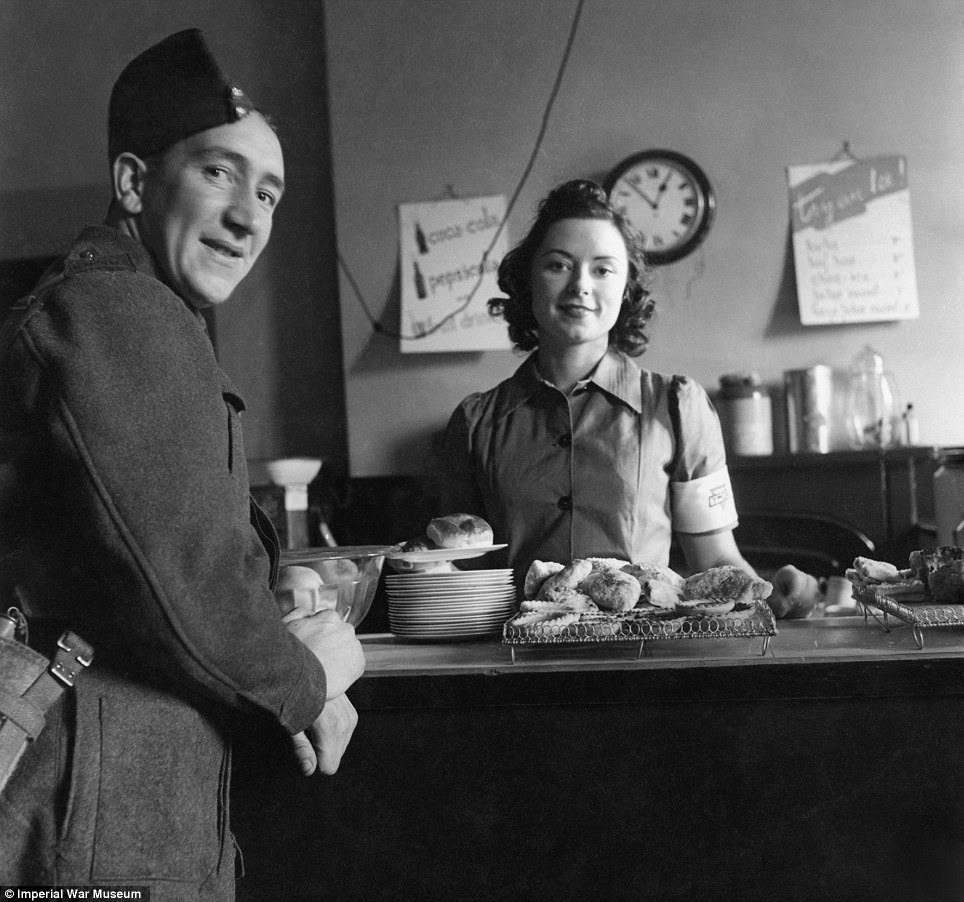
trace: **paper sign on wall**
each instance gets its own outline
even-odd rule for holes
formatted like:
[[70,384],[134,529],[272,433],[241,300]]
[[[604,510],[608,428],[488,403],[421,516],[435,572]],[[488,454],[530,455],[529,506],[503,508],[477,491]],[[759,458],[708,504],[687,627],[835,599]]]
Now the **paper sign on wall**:
[[503,195],[399,205],[401,280],[401,331],[400,350],[406,353],[510,349],[505,320],[491,318],[487,308],[487,300],[501,294],[497,286],[496,271],[507,249],[506,234],[504,228],[485,260],[483,273],[483,258],[505,217],[506,203]]
[[787,167],[794,260],[801,322],[805,325],[832,324],[911,319],[919,315],[906,161],[903,156],[892,155]]

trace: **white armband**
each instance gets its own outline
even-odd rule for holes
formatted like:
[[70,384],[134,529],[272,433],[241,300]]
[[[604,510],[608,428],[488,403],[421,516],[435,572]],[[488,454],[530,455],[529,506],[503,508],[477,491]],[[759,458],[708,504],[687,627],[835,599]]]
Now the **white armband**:
[[738,519],[727,468],[725,467],[715,473],[686,482],[671,482],[672,523],[674,531],[693,534],[706,533],[735,526]]

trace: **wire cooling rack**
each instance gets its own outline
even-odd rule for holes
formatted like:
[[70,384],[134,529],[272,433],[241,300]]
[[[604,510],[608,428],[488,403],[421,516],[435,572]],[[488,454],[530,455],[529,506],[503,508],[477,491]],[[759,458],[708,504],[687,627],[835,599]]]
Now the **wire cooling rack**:
[[524,624],[519,622],[523,615],[518,614],[504,624],[502,643],[511,647],[514,663],[516,646],[542,646],[597,643],[601,644],[634,642],[639,643],[637,658],[643,657],[646,642],[665,639],[738,638],[764,637],[762,654],[766,654],[771,636],[777,634],[773,612],[766,603],[756,603],[748,612],[707,617],[677,616],[671,612],[660,616],[634,610],[620,613],[583,613],[577,621],[558,626],[551,623]]
[[862,608],[865,618],[872,617],[888,633],[892,628],[891,617],[903,625],[910,625],[918,649],[924,649],[924,630],[933,628],[964,627],[964,604],[938,604],[927,602],[910,604],[880,593],[873,589],[858,590],[855,586],[854,597]]

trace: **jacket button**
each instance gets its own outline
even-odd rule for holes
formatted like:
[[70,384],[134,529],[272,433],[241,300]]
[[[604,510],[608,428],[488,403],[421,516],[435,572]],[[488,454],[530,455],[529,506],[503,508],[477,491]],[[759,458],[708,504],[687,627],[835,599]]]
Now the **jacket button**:
[[572,438],[571,434],[563,434],[558,440],[558,445],[563,448],[569,448],[572,444]]
[[571,496],[562,496],[557,503],[558,508],[565,511],[572,509],[573,504]]

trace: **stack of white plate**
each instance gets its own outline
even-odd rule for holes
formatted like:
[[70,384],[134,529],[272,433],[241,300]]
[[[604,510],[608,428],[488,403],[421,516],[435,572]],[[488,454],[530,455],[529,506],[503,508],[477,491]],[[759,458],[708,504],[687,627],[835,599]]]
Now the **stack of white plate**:
[[511,569],[469,571],[412,573],[389,575],[385,578],[391,632],[402,638],[444,640],[480,638],[501,634],[503,625],[517,610],[516,596]]

